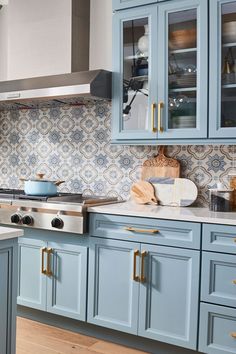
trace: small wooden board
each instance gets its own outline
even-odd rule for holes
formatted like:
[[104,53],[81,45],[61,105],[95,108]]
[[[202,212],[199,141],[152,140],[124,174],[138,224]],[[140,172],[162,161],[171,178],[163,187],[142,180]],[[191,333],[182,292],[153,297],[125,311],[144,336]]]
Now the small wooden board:
[[136,203],[141,204],[157,204],[157,200],[154,193],[154,188],[151,183],[144,181],[140,181],[138,182],[133,184],[131,188],[131,197]]
[[180,163],[176,159],[168,157],[165,156],[164,151],[164,147],[162,146],[161,145],[158,156],[155,157],[151,159],[146,160],[143,164],[141,172],[141,180],[145,181],[152,177],[166,177],[179,178],[180,176]]

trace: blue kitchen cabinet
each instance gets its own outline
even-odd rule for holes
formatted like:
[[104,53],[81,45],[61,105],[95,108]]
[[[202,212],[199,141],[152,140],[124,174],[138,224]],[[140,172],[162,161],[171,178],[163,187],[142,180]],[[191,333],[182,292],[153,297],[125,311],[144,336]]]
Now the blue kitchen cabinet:
[[207,137],[207,125],[208,103],[207,99],[208,83],[208,44],[206,35],[208,28],[208,1],[192,0],[178,0],[162,2],[144,7],[143,6],[116,12],[113,17],[113,97],[112,120],[112,138],[113,142],[152,143],[177,139],[202,139]]
[[142,260],[140,289],[139,324],[138,335],[163,342],[196,350],[197,346],[198,316],[198,304],[200,253],[199,251],[174,248],[175,247],[167,247],[142,244],[141,250]]
[[138,243],[98,238],[92,238],[89,251],[89,272],[88,295],[88,313],[87,322],[132,334],[137,334],[138,316],[139,284],[138,280],[139,262],[139,257],[138,257],[140,246]]
[[201,278],[201,292],[200,315],[199,340],[199,350],[208,354],[236,354],[236,265],[235,256],[235,235],[236,227],[234,226],[207,224],[203,225],[202,263],[201,267],[202,271]]
[[155,127],[155,123],[157,92],[157,87],[156,83],[158,62],[157,59],[157,5],[148,5],[148,6],[129,9],[115,13],[113,17],[113,88],[112,111],[113,118],[112,125],[112,139],[125,140],[145,139],[143,140],[157,139],[157,133]]
[[0,246],[0,285],[1,289],[0,294],[0,354],[15,354],[16,323],[16,306],[17,284],[17,239],[13,239],[11,240],[1,241]]
[[227,307],[219,306],[212,304],[201,303],[200,310],[200,321],[199,344],[199,351],[204,353],[211,354],[236,354],[236,309]]
[[17,304],[22,305],[40,310],[46,310],[46,277],[43,272],[44,266],[43,262],[46,257],[46,246],[45,241],[26,238],[19,238],[19,256],[18,279],[18,291]]
[[[80,320],[86,320],[86,315],[87,277],[87,246],[65,242],[69,235],[57,242],[53,242],[47,241],[47,234],[45,234],[45,239],[39,239],[42,232],[34,230],[35,238],[27,237],[19,239],[19,261],[18,284],[18,295],[17,304],[53,313],[67,317]],[[25,230],[25,234],[30,234],[29,230]]]
[[[190,233],[194,223],[182,223],[178,222],[172,227],[171,221],[155,220],[156,225],[152,219],[138,218],[133,217],[91,214],[91,239],[89,255],[88,322],[101,326],[133,334],[159,341],[196,350],[197,346],[198,316],[199,307],[200,243],[197,250],[181,248],[181,239],[185,236],[184,229]],[[180,247],[169,247],[168,233],[174,239],[176,235],[180,241]],[[145,238],[150,243],[149,237],[164,243],[168,246],[144,243]],[[200,236],[200,229],[194,229],[194,240]],[[156,229],[166,231],[165,238],[163,233],[153,233]]]
[[236,73],[236,33],[235,29],[236,11],[236,0],[209,0],[210,9],[210,58],[209,73],[210,77],[209,84],[210,93],[209,100],[209,134],[210,138],[236,138]]
[[50,262],[49,267],[52,274],[47,277],[47,311],[56,314],[76,319],[85,321],[86,317],[86,306],[87,284],[87,247],[76,245],[49,242],[48,245]]

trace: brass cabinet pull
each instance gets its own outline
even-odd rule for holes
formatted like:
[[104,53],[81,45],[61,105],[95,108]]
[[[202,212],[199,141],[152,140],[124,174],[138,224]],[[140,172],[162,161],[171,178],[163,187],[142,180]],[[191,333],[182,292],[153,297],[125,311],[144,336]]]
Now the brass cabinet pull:
[[158,132],[162,133],[164,131],[162,121],[162,110],[164,107],[164,102],[159,102],[158,105]]
[[152,234],[159,233],[159,230],[155,229],[140,229],[132,227],[125,227],[126,232],[127,231],[141,233],[150,233]]
[[141,256],[141,276],[140,280],[142,283],[146,282],[145,271],[145,258],[147,255],[148,254],[147,251],[142,251]]
[[157,132],[157,128],[155,126],[155,113],[156,105],[154,102],[151,106],[151,129],[153,133]]
[[52,276],[53,274],[51,270],[51,255],[53,252],[52,248],[48,248],[46,252],[47,252],[47,268],[46,272],[47,276]]
[[48,252],[47,251],[47,248],[45,247],[41,249],[41,272],[42,274],[46,274],[47,272],[47,271],[44,267],[44,253]]
[[236,332],[231,332],[230,335],[232,338],[236,339]]
[[233,240],[236,244],[236,238],[235,238]]
[[232,283],[236,285],[236,280],[233,280]]
[[134,252],[133,265],[133,280],[139,282],[140,280],[139,276],[137,275],[136,274],[136,266],[137,258],[139,255],[139,250],[135,250]]

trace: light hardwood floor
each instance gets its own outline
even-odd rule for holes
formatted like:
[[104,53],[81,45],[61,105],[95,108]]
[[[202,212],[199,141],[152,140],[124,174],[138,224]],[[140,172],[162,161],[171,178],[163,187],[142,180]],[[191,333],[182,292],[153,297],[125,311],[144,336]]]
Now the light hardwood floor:
[[26,319],[18,318],[17,321],[17,349],[16,354],[99,354],[148,354],[145,352],[136,350],[94,338],[46,325]]

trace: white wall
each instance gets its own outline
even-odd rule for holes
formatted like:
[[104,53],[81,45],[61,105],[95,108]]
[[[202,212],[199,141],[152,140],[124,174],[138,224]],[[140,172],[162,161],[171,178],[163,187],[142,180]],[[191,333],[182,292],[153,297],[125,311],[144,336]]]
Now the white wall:
[[[9,4],[1,9],[0,14],[0,51],[1,55],[0,70],[0,81],[30,77],[41,76],[70,72],[71,70],[71,0],[9,0]],[[103,69],[112,70],[112,0],[91,0],[90,27],[90,69]]]
[[0,80],[3,80],[1,81],[7,80],[8,66],[7,56],[8,50],[8,16],[7,7],[4,6],[0,11],[0,60]]
[[7,60],[8,62],[7,75],[8,80],[20,78],[31,77],[45,75],[50,75],[60,73],[70,72],[71,68],[71,1],[67,0],[39,0],[9,0],[9,4],[5,7],[8,13],[8,43]]
[[90,7],[90,69],[103,69],[112,70],[112,0],[91,0]]

